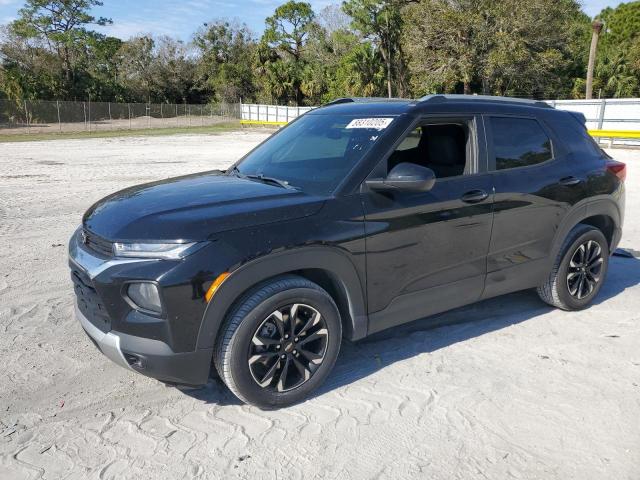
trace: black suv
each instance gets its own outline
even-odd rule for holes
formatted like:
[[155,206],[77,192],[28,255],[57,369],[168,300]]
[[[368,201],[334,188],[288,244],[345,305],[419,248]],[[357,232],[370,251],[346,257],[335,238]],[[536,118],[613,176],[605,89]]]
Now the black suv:
[[625,165],[610,159],[588,135],[582,115],[553,109],[545,103],[502,98],[434,95],[417,100],[341,99],[305,114],[263,142],[227,171],[210,171],[133,187],[108,196],[91,207],[70,242],[70,261],[80,323],[99,349],[109,358],[124,367],[169,383],[200,385],[207,382],[212,364],[228,387],[243,401],[263,407],[283,406],[301,400],[324,381],[335,363],[343,336],[353,341],[390,327],[509,292],[536,287],[543,301],[565,310],[583,309],[594,299],[604,282],[610,254],[620,241],[623,218]]

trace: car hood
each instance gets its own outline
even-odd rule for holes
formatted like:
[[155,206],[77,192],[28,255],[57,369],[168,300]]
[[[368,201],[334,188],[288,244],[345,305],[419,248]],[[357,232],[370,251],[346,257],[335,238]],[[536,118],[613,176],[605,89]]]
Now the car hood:
[[210,239],[213,234],[229,230],[289,220],[311,215],[321,208],[325,199],[298,191],[214,171],[194,174],[136,186],[117,192],[97,202],[84,215],[83,224],[88,230],[110,241],[174,240],[196,241]]

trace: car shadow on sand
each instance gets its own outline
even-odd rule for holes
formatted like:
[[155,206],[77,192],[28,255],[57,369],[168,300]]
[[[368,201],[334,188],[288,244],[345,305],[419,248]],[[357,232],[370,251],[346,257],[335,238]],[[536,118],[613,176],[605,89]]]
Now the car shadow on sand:
[[[378,333],[358,342],[343,342],[340,355],[332,372],[327,380],[312,396],[318,396],[366,377],[392,364],[424,353],[433,352],[451,345],[523,322],[549,312],[554,309],[542,302],[534,290],[527,290],[498,297],[419,320]],[[607,279],[594,303],[600,304],[640,283],[640,262],[639,258],[612,256]],[[241,404],[218,379],[212,379],[206,386],[199,389],[183,390],[185,394],[203,402],[221,405]]]

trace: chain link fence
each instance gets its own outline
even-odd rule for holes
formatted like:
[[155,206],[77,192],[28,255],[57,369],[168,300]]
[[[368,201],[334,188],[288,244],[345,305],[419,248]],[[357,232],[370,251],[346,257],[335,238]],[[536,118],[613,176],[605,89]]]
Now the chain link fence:
[[239,104],[207,104],[203,105],[181,104],[158,104],[60,101],[20,100],[0,100],[0,135],[7,134],[56,133],[67,132],[88,132],[110,130],[128,130],[209,126],[238,119],[241,117]]
[[[238,119],[244,124],[282,125],[316,107],[297,107],[256,104],[225,103],[200,105],[188,104],[161,104],[25,100],[0,100],[0,136],[8,134],[58,133],[65,132],[91,132],[109,130],[128,130],[209,126]],[[629,133],[640,133],[640,99],[600,99],[596,100],[557,100],[547,101],[555,108],[582,112],[587,119],[587,127],[593,131],[615,131],[617,138],[628,138]],[[638,140],[628,141],[624,144],[638,144]]]

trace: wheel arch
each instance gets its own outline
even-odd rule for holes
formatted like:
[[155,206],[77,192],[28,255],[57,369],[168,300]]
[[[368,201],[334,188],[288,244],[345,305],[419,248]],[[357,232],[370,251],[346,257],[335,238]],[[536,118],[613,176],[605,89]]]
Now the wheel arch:
[[612,245],[615,227],[613,218],[607,215],[603,214],[596,214],[583,219],[580,223],[592,226],[596,228],[602,232],[607,240],[610,249]]
[[575,208],[563,219],[558,228],[555,235],[551,254],[549,257],[550,261],[554,261],[563,244],[564,240],[571,230],[580,223],[590,225],[602,231],[606,238],[611,248],[615,241],[615,235],[621,224],[621,214],[618,205],[611,199],[598,199]]
[[346,253],[332,247],[307,247],[267,255],[253,260],[234,270],[218,289],[206,308],[197,340],[197,349],[210,348],[214,345],[220,328],[230,310],[243,295],[254,286],[269,279],[288,274],[298,275],[316,283],[326,290],[336,303],[341,315],[343,327],[343,336],[354,341],[366,336],[368,323],[363,286],[355,266]]

